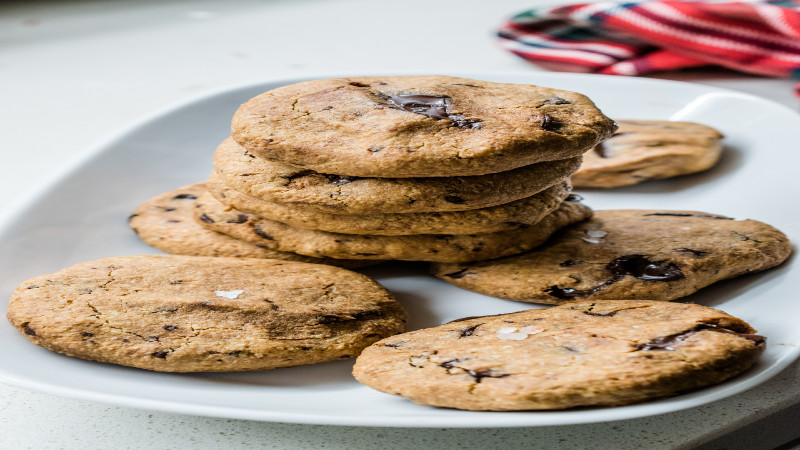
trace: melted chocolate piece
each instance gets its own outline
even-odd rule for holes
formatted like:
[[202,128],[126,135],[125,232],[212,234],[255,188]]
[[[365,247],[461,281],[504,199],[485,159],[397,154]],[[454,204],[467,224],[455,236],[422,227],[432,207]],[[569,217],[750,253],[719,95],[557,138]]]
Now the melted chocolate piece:
[[651,261],[642,255],[628,255],[617,258],[609,263],[607,267],[615,276],[615,278],[620,278],[626,275],[632,276],[638,279],[652,281],[673,281],[683,279],[684,275],[680,269],[674,263],[658,262]]
[[169,352],[165,351],[158,351],[151,354],[152,357],[164,359],[166,358]]
[[693,217],[708,218],[724,220],[735,220],[732,218],[723,216],[706,214],[681,213],[665,212],[660,212],[658,213],[652,213],[644,215],[646,216],[664,216],[687,217]]
[[210,218],[207,214],[204,213],[198,218],[202,221],[208,223],[214,223],[214,220]]
[[683,332],[667,336],[655,338],[649,342],[644,344],[639,344],[635,346],[636,350],[649,351],[673,351],[678,344],[692,335],[700,331],[706,330],[731,334],[750,340],[757,346],[763,345],[767,340],[764,336],[753,334],[741,333],[725,328],[718,327],[712,324],[700,324]]
[[25,334],[32,336],[36,336],[36,331],[31,328],[27,326],[25,326],[24,330]]
[[231,220],[226,223],[229,223],[241,224],[248,221],[248,216],[244,214],[239,214],[235,220]]
[[454,126],[464,129],[476,129],[482,127],[482,120],[469,118],[464,115],[450,112],[451,98],[447,96],[439,95],[425,95],[419,94],[397,95],[393,95],[375,94],[379,97],[388,101],[390,105],[399,109],[432,118],[438,120],[450,120]]
[[582,290],[570,288],[561,288],[553,285],[544,292],[559,299],[568,299],[589,296],[604,289],[629,275],[645,281],[658,281],[667,282],[685,278],[683,272],[673,263],[651,261],[642,255],[627,255],[612,260],[605,268],[612,273],[613,277],[601,284],[592,288]]

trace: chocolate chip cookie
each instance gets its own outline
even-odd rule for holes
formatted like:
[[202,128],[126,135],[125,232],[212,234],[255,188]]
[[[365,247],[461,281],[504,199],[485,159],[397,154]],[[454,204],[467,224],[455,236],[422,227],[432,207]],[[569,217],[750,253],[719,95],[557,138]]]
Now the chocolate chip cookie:
[[221,183],[216,175],[212,174],[208,183],[209,192],[220,202],[237,210],[253,214],[297,228],[348,234],[391,235],[440,234],[463,234],[484,233],[517,229],[530,226],[539,222],[548,214],[555,210],[570,193],[571,187],[565,182],[554,185],[535,195],[508,203],[491,207],[465,211],[413,213],[372,214],[334,214],[317,211],[308,211],[295,205],[289,205],[261,200],[246,195]]
[[589,99],[577,93],[524,84],[506,84],[452,77],[432,76],[359,77],[313,80],[282,87],[264,93],[243,104],[233,116],[232,136],[241,145],[256,156],[323,173],[350,176],[402,178],[482,175],[510,170],[535,163],[576,157],[611,135],[616,128],[615,122],[603,115]]
[[78,264],[53,274],[36,277],[21,284],[12,295],[7,316],[12,325],[35,344],[74,357],[158,371],[177,372],[262,370],[310,364],[353,357],[372,342],[404,330],[405,312],[387,291],[368,277],[336,267],[298,262],[244,258],[197,257],[166,255],[112,257]]
[[722,134],[713,128],[692,122],[646,121],[620,120],[619,130],[610,138],[596,146],[594,150],[586,153],[581,167],[572,177],[573,184],[577,187],[600,187],[604,188],[631,185],[650,180],[667,178],[704,171],[716,164],[722,152]]
[[563,227],[590,217],[592,210],[570,197],[555,210],[535,225],[502,232],[471,234],[429,234],[398,236],[361,235],[334,233],[290,227],[284,224],[228,208],[207,193],[197,199],[196,220],[206,228],[273,249],[292,252],[310,256],[343,259],[374,259],[451,262],[462,262],[501,257],[526,251],[542,244],[552,234]]
[[581,157],[535,164],[496,174],[460,177],[396,178],[369,178],[319,173],[256,157],[229,138],[221,143],[214,154],[214,164],[216,173],[224,184],[254,198],[285,204],[297,210],[325,212],[335,214],[362,214],[461,211],[500,205],[531,196],[568,177],[580,166]]
[[262,258],[288,260],[337,265],[351,268],[364,267],[376,264],[376,261],[340,260],[325,258],[317,258],[270,249],[260,245],[236,239],[224,234],[209,230],[199,225],[194,218],[195,201],[197,197],[207,192],[205,183],[196,183],[153,197],[136,208],[129,218],[129,223],[133,231],[148,245],[171,254],[197,256],[218,256]]
[[752,220],[735,220],[720,215],[691,211],[629,210],[606,210],[597,212],[592,219],[565,229],[546,244],[534,251],[502,259],[465,264],[436,264],[431,268],[435,276],[463,288],[491,296],[527,302],[558,304],[584,300],[615,299],[647,299],[668,301],[683,297],[715,282],[749,273],[768,269],[782,263],[791,254],[791,244],[782,232],[766,224]]
[[765,338],[754,334],[755,330],[746,323],[721,311],[699,305],[650,301],[598,301],[579,303],[502,315],[463,319],[434,328],[419,330],[387,338],[365,349],[357,359],[353,373],[359,381],[376,390],[405,398],[418,404],[471,410],[539,410],[630,404],[673,395],[722,382],[750,368],[766,347]]

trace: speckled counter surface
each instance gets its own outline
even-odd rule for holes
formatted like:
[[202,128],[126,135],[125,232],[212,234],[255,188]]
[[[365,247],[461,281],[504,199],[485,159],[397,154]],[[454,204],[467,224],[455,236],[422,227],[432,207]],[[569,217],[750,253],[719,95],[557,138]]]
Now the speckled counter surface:
[[[4,140],[0,153],[0,211],[94,142],[155,109],[222,87],[281,76],[292,77],[308,73],[417,71],[427,73],[539,70],[495,46],[491,31],[507,16],[542,2],[538,0],[464,0],[456,3],[415,0],[397,2],[361,0],[249,1],[186,1],[160,2],[148,0],[140,2],[6,2],[0,5],[0,122]],[[318,426],[259,422],[200,417],[95,404],[0,385],[0,448],[396,448],[692,448],[710,442],[725,442],[726,448],[771,448],[800,436],[800,418],[794,417],[800,397],[800,366],[796,363],[771,380],[743,394],[691,410],[640,419],[588,425],[507,429],[425,429]],[[746,76],[725,71],[696,71],[658,76],[742,90],[798,108],[791,81]],[[773,414],[769,421],[773,426],[746,427]],[[747,440],[734,432],[746,428]]]

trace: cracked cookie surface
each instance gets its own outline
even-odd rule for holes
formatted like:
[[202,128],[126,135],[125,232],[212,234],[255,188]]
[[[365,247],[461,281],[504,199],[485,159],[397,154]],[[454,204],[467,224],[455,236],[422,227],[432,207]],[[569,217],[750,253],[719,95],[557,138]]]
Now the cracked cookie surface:
[[765,339],[746,323],[721,311],[699,305],[650,301],[598,301],[579,303],[502,315],[462,319],[438,327],[414,331],[387,338],[365,349],[358,358],[353,373],[357,380],[378,391],[403,397],[419,404],[471,410],[510,410],[561,409],[585,406],[609,406],[635,403],[668,396],[719,383],[749,369],[766,347]]
[[404,330],[405,311],[384,288],[366,276],[333,266],[278,260],[160,255],[114,257],[81,263],[52,274],[32,278],[19,286],[11,297],[7,316],[10,323],[35,344],[74,357],[158,371],[177,372],[262,370],[302,365],[353,357],[369,344]]
[[194,218],[195,201],[197,197],[207,192],[206,183],[197,183],[155,196],[137,207],[129,217],[129,226],[148,245],[170,254],[196,256],[245,257],[299,261],[313,263],[337,265],[352,268],[363,267],[376,264],[376,261],[342,260],[310,257],[289,252],[282,252],[230,237],[224,234],[209,230],[199,225]]
[[753,220],[734,220],[727,217],[695,211],[635,210],[605,210],[596,212],[592,219],[565,229],[543,246],[533,251],[506,258],[469,264],[436,264],[431,268],[434,275],[459,287],[491,296],[527,302],[557,304],[587,299],[633,299],[672,300],[686,296],[717,281],[771,268],[782,263],[791,254],[791,244],[783,233],[769,225]]
[[396,178],[351,177],[314,172],[257,157],[229,138],[220,144],[214,154],[215,171],[225,185],[254,198],[287,204],[297,209],[309,212],[315,211],[336,214],[365,214],[461,211],[500,205],[531,196],[557,183],[577,170],[581,161],[580,157],[535,164],[496,174],[460,177]]
[[264,201],[246,195],[221,183],[216,175],[212,174],[208,183],[209,192],[220,202],[237,210],[253,214],[297,228],[360,235],[378,235],[461,234],[484,233],[511,230],[529,227],[539,222],[547,215],[556,209],[569,194],[571,187],[565,181],[552,186],[530,197],[491,207],[465,211],[413,213],[369,214],[333,214],[317,211],[306,211],[293,205]]
[[610,135],[617,128],[614,122],[602,114],[588,98],[577,93],[530,85],[497,83],[453,77],[431,76],[358,77],[314,80],[281,87],[262,94],[244,103],[235,113],[232,123],[232,136],[239,144],[257,156],[320,172],[340,175],[374,177],[432,177],[480,175],[505,171],[539,162],[565,159],[580,155]]
[[545,242],[550,235],[568,225],[591,217],[592,210],[577,201],[567,200],[536,224],[529,227],[500,232],[469,234],[427,234],[396,236],[362,235],[335,233],[297,228],[229,208],[222,204],[208,193],[197,199],[196,219],[203,227],[240,239],[282,251],[287,251],[317,257],[422,261],[461,262],[500,257],[529,250]]
[[571,178],[575,187],[597,187],[606,188],[636,184],[649,180],[660,179],[700,172],[711,168],[719,160],[722,150],[722,134],[713,128],[697,123],[687,122],[620,120],[618,131],[607,140],[595,146],[593,150],[584,154],[583,163],[580,168]]

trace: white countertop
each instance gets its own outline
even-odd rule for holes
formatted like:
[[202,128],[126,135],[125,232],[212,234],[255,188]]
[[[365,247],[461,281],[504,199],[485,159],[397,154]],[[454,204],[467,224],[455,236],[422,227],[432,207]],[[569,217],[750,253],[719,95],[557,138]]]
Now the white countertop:
[[[464,0],[457,2],[410,0],[398,2],[358,0],[187,1],[159,2],[150,1],[26,2],[0,4],[0,127],[4,139],[0,168],[0,212],[101,138],[154,110],[207,91],[278,76],[295,77],[308,74],[386,72],[442,73],[478,71],[535,71],[540,69],[496,47],[492,31],[508,16],[542,2],[537,0]],[[191,416],[94,404],[0,385],[0,448],[129,448],[152,447],[182,448],[249,447],[282,448],[496,448],[503,446],[534,448],[688,448],[700,445],[800,402],[800,366],[796,363],[777,377],[746,393],[699,408],[649,418],[589,425],[511,429],[417,429],[341,427],[268,423]],[[737,89],[777,101],[797,110],[800,103],[793,94],[793,82],[744,75],[722,70],[697,70],[657,76]],[[766,427],[760,443],[775,446],[784,435]]]

